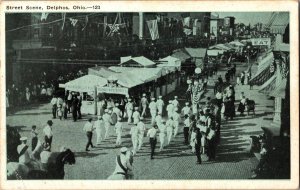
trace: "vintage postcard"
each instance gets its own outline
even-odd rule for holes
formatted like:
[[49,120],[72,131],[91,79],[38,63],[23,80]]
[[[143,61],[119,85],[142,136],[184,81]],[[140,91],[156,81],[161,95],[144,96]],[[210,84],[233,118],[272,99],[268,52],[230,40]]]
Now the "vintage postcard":
[[1,1],[1,46],[1,113],[0,144],[1,176],[0,189],[299,189],[299,22],[297,1],[79,1]]

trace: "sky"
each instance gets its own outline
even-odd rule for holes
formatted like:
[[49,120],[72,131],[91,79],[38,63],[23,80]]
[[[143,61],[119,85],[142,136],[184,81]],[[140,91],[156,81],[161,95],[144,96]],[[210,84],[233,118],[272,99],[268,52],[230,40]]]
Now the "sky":
[[235,17],[235,23],[243,23],[247,25],[250,23],[251,25],[255,24],[259,22],[263,23],[267,23],[272,13],[273,12],[216,12],[219,14],[219,18],[223,18],[227,16],[231,16]]

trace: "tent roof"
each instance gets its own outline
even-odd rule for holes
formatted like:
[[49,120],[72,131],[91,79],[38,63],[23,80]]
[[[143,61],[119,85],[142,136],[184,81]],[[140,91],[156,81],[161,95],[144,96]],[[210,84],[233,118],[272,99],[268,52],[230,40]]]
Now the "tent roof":
[[239,41],[233,41],[228,43],[231,44],[235,46],[246,46],[244,44]]
[[120,63],[120,65],[122,65],[131,61],[133,61],[140,65],[144,67],[147,67],[155,65],[156,63],[147,58],[143,56],[138,56],[140,57],[132,57],[129,59],[128,57],[128,60],[123,62],[124,63]]
[[196,58],[201,58],[205,57],[207,50],[206,48],[185,48],[185,50],[191,57]]
[[289,23],[289,12],[277,12],[274,17],[272,21],[271,22],[270,27],[270,31],[271,33],[275,33],[284,34],[286,28]]
[[172,56],[168,56],[166,57],[158,60],[161,61],[169,61],[167,62],[171,61],[175,61],[173,62],[179,61],[181,60],[177,58]]
[[232,50],[234,48],[231,48],[223,44],[216,44],[218,45],[210,46],[209,49],[218,49],[228,51],[228,50]]
[[219,56],[217,55],[224,53],[219,51],[223,51],[221,50],[207,50],[207,55],[210,56]]
[[91,74],[99,76],[106,78],[107,78],[112,75],[116,73],[115,71],[108,69],[110,68],[104,67],[94,67],[87,69],[89,70],[89,74]]
[[182,62],[186,61],[188,59],[192,57],[190,56],[186,53],[181,50],[175,52],[170,56],[177,58]]
[[84,76],[83,76],[74,80],[70,81],[65,84],[65,89],[67,90],[81,92],[85,92],[94,91],[94,87],[101,87],[107,84],[107,79],[104,78],[99,76],[93,75],[86,75]]

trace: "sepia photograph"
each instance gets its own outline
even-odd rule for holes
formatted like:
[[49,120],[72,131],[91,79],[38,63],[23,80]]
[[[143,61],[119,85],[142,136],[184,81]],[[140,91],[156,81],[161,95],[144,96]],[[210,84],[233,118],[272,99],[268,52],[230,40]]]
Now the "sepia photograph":
[[[99,12],[96,3],[93,7],[69,5],[73,12],[67,11],[69,7],[61,6],[53,7],[48,11],[43,7],[9,6],[3,7],[10,12],[4,12],[5,41],[2,41],[6,56],[1,63],[5,75],[3,83],[5,96],[3,104],[5,114],[1,132],[5,134],[5,155],[0,154],[5,161],[5,181],[50,180],[164,180],[244,180],[248,182],[260,180],[291,180],[291,111],[290,62],[291,42],[290,27],[291,17],[289,11],[209,11],[173,11]],[[73,10],[91,8],[90,12]]]

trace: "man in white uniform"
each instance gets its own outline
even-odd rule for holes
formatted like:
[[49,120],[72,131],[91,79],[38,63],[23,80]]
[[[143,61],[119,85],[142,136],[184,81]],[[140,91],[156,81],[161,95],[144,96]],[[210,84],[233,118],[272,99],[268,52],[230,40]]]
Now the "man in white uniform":
[[143,94],[143,96],[141,100],[142,113],[141,114],[142,117],[145,117],[146,113],[146,109],[148,104],[149,104],[147,98],[146,99],[146,94]]
[[168,118],[172,117],[174,110],[174,105],[173,105],[171,100],[170,100],[168,105],[166,109],[168,114]]
[[135,110],[132,116],[133,117],[134,125],[136,125],[139,121],[141,116],[140,115],[139,110],[138,112],[138,107],[135,107]]
[[162,151],[165,145],[166,130],[166,126],[162,123],[164,122],[162,120],[161,123],[157,124],[159,131],[159,133],[160,147],[159,151]]
[[133,155],[135,155],[137,151],[138,141],[138,136],[139,130],[137,124],[133,126],[132,125],[130,132],[132,142],[133,148],[132,153],[133,151]]
[[109,134],[109,129],[111,125],[110,120],[111,122],[111,118],[109,114],[108,113],[108,109],[105,109],[104,112],[105,112],[103,116],[103,120],[105,129],[105,134],[104,139],[107,139]]
[[30,162],[30,158],[28,150],[27,139],[27,137],[22,137],[20,138],[21,144],[17,146],[17,151],[19,155],[19,163],[22,164],[26,164]]
[[158,114],[155,119],[156,124],[158,125],[162,122],[162,118],[161,113],[158,113]]
[[179,109],[179,105],[178,98],[179,97],[175,96],[173,102],[172,100],[172,104],[175,106],[173,107]]
[[169,145],[171,141],[173,130],[173,121],[171,116],[167,121],[166,124],[167,138],[167,144]]
[[95,129],[97,137],[97,141],[96,144],[99,145],[100,145],[100,144],[102,140],[102,133],[104,122],[101,116],[98,116],[98,120],[94,122],[94,125],[93,126]]
[[144,122],[142,121],[143,119],[143,117],[141,117],[140,120],[137,125],[139,130],[138,139],[138,150],[140,150],[142,146],[145,133],[146,128]]
[[121,116],[121,111],[118,106],[119,106],[119,103],[116,103],[115,106],[114,108],[113,106],[112,113],[115,113],[117,115],[117,119],[121,118],[122,114]]
[[155,119],[157,112],[157,105],[155,101],[155,98],[151,98],[151,104],[150,102],[149,106],[151,117],[151,124],[153,125],[155,121]]
[[164,101],[162,100],[162,96],[159,96],[159,98],[156,103],[157,105],[158,115],[160,113],[162,116],[163,105],[164,107]]
[[122,141],[121,139],[123,128],[123,126],[121,122],[121,118],[118,118],[118,120],[116,124],[115,125],[115,130],[117,137],[116,142],[116,146],[121,146]]
[[187,115],[190,116],[191,112],[191,108],[189,106],[189,102],[186,102],[185,105],[185,107],[183,107],[181,112],[183,115],[183,116]]
[[173,117],[172,115],[173,121],[174,132],[174,136],[175,138],[178,133],[179,124],[180,120],[180,116],[178,112],[178,108],[176,107],[174,110]]
[[[132,174],[132,172],[133,168],[132,163],[130,160],[130,154],[131,154],[126,147],[122,147],[120,150],[121,154],[117,156],[116,161],[116,166],[114,171],[112,175],[107,178],[110,180],[122,180],[129,179],[129,177],[128,175]],[[122,177],[119,177],[120,176]]]
[[132,121],[133,107],[133,103],[132,103],[130,98],[129,98],[127,103],[126,103],[125,108],[127,115],[128,119],[128,123],[129,125]]

